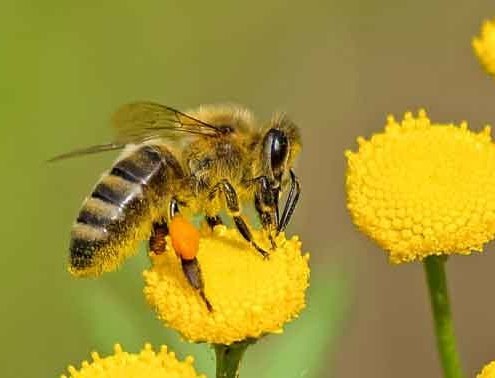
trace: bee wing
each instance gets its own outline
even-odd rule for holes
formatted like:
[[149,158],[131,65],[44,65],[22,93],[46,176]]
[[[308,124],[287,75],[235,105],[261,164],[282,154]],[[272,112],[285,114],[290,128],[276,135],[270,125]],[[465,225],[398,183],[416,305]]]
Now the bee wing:
[[67,152],[56,156],[49,159],[48,162],[54,162],[60,160],[62,160],[79,156],[94,154],[108,151],[119,150],[125,147],[125,144],[119,143],[108,143],[110,144],[105,144],[92,146],[85,148],[78,149]]
[[164,138],[172,140],[178,140],[191,135],[198,135],[208,137],[214,137],[222,134],[222,129],[204,122],[170,107],[151,102],[137,102],[124,105],[116,111],[112,118],[112,123],[116,131],[116,138],[115,142],[83,148],[64,153],[47,160],[51,162],[79,156],[122,149],[128,144],[137,143],[141,143],[148,140],[158,138]]
[[112,118],[112,122],[117,132],[117,141],[123,143],[131,143],[159,137],[164,138],[179,139],[190,134],[208,136],[216,136],[222,133],[222,129],[204,122],[170,107],[151,102],[136,102],[127,104],[118,109]]

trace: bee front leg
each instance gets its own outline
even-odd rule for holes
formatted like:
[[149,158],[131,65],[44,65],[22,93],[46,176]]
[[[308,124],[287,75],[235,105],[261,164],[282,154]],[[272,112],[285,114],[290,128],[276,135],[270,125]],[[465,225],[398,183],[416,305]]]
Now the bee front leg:
[[264,258],[268,258],[269,256],[268,252],[263,249],[256,244],[253,238],[252,234],[243,218],[240,215],[240,211],[239,200],[236,192],[232,185],[228,181],[224,179],[222,180],[213,187],[209,195],[210,200],[213,200],[217,193],[217,192],[221,192],[224,196],[226,201],[227,208],[234,221],[236,226],[238,230],[245,240],[249,242]]
[[268,178],[266,176],[257,177],[258,184],[258,188],[255,194],[255,207],[263,227],[268,233],[273,250],[277,247],[273,237],[273,233],[275,232],[279,224],[279,212],[278,205],[279,189],[273,189],[269,182]]
[[277,227],[277,233],[283,232],[287,226],[292,216],[295,209],[301,193],[301,187],[299,181],[296,176],[294,172],[291,169],[290,172],[291,185],[290,190],[282,215],[280,222]]
[[259,197],[255,194],[255,207],[262,225],[263,229],[267,231],[268,235],[271,245],[272,249],[276,249],[276,245],[275,241],[273,237],[274,230],[276,230],[276,223],[274,218],[271,212],[265,211],[261,201]]

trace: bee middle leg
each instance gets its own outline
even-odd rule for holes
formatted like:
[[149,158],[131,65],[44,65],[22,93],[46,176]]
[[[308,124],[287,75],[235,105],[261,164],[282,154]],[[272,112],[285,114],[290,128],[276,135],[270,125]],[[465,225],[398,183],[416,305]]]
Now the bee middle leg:
[[213,230],[215,226],[223,224],[222,220],[221,220],[220,216],[216,215],[212,216],[206,215],[208,216],[205,216],[206,221],[211,230]]
[[227,208],[232,216],[235,224],[238,230],[245,240],[249,242],[264,258],[269,258],[269,253],[257,245],[253,238],[252,234],[243,218],[240,215],[240,211],[239,200],[236,192],[232,185],[228,181],[224,179],[217,183],[211,190],[209,194],[209,198],[212,199],[216,196],[217,192],[222,192],[225,197]]
[[[198,293],[204,302],[209,312],[213,311],[213,307],[207,298],[204,291],[204,283],[200,266],[198,261],[196,257],[192,259],[185,259],[179,255],[181,262],[181,266],[184,274],[189,283]],[[176,198],[172,198],[169,207],[169,215],[170,219],[179,214],[179,203]]]

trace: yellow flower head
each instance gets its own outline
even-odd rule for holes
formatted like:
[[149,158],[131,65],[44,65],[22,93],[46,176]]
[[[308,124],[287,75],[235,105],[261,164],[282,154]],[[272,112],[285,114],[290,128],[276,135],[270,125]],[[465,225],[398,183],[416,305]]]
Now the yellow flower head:
[[491,21],[485,21],[483,24],[480,37],[475,37],[472,42],[474,50],[480,61],[488,73],[495,75],[495,19]]
[[494,361],[490,363],[486,365],[485,365],[481,372],[477,375],[477,378],[495,378],[495,361]]
[[187,357],[184,362],[178,361],[173,352],[169,352],[165,346],[162,346],[159,352],[155,352],[148,343],[139,354],[135,354],[124,352],[119,344],[116,344],[114,348],[114,355],[103,358],[99,356],[97,352],[92,353],[92,362],[83,361],[81,368],[77,369],[70,365],[68,369],[69,375],[62,375],[61,378],[112,378],[116,377],[123,378],[204,378],[206,376],[197,374],[192,364],[194,360],[191,356]]
[[416,118],[408,112],[400,124],[390,115],[384,133],[375,134],[369,141],[358,137],[359,148],[357,152],[346,151],[348,162],[346,186],[348,205],[354,223],[389,253],[390,261],[397,263],[419,260],[431,255],[459,253],[468,255],[472,250],[481,251],[483,244],[494,238],[495,228],[495,147],[491,140],[489,126],[479,133],[468,130],[466,122],[458,126],[451,124],[432,124],[423,110]]
[[[182,270],[180,261],[174,252],[168,238],[166,253],[151,256],[153,267],[144,273],[146,284],[144,291],[147,300],[156,310],[160,318],[169,326],[177,330],[187,339],[194,342],[205,342],[228,345],[234,342],[252,338],[257,338],[266,333],[280,333],[284,324],[297,316],[305,305],[305,293],[309,279],[308,254],[301,255],[301,244],[297,237],[287,240],[281,233],[276,239],[277,247],[266,260],[244,240],[237,230],[228,229],[224,226],[217,226],[212,233],[202,235],[197,256],[203,276],[205,294],[214,309],[209,312],[203,300],[188,282]],[[262,240],[262,233],[253,231],[254,238],[258,241]]]

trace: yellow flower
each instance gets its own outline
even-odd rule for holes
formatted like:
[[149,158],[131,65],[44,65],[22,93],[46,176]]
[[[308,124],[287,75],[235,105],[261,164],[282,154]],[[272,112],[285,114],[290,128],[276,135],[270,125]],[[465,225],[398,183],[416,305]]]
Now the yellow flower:
[[[181,267],[180,261],[172,249],[171,243],[168,239],[166,253],[151,256],[153,267],[144,273],[146,284],[144,291],[147,300],[156,310],[160,319],[167,325],[177,330],[187,339],[194,342],[205,342],[228,345],[234,342],[252,338],[257,338],[266,333],[280,333],[284,324],[297,316],[305,305],[305,292],[308,285],[309,271],[308,262],[309,254],[301,255],[301,244],[297,237],[287,240],[281,233],[276,239],[277,247],[266,260],[244,240],[237,230],[228,229],[224,226],[217,226],[212,233],[202,235],[199,246],[198,259],[203,274],[205,294],[213,308],[211,312],[207,310],[205,303],[187,281]],[[258,241],[262,240],[262,233],[253,231],[254,238]]]
[[482,26],[481,35],[482,36],[473,38],[472,44],[475,52],[486,71],[495,76],[495,18],[491,21],[485,21]]
[[477,378],[495,378],[495,361],[494,361],[490,363],[486,365],[485,365],[481,372],[477,375]]
[[186,358],[184,362],[178,361],[174,353],[168,351],[166,346],[162,346],[159,352],[155,352],[152,348],[150,344],[146,344],[139,354],[135,354],[124,352],[119,344],[114,345],[114,355],[102,358],[95,352],[92,353],[92,362],[83,361],[81,369],[77,369],[72,366],[68,366],[69,376],[62,375],[61,378],[152,378],[205,378],[205,375],[198,375],[193,366],[194,359],[190,356]]
[[423,109],[416,118],[408,112],[400,124],[390,115],[384,133],[375,134],[369,141],[358,137],[359,150],[355,152],[346,151],[348,162],[346,186],[348,207],[355,224],[389,253],[390,261],[396,263],[420,260],[430,255],[459,253],[468,255],[472,250],[481,251],[484,244],[494,238],[495,229],[495,147],[491,139],[489,126],[479,133],[468,130],[466,122],[458,126],[451,124],[432,124]]

